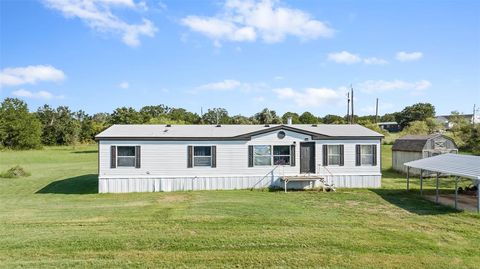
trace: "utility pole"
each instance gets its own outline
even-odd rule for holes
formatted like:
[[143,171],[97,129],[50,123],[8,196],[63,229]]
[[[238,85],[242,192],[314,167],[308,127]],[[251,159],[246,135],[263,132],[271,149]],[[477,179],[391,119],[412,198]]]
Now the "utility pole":
[[354,114],[355,116],[354,111],[354,94],[353,87],[351,84],[351,124],[354,124],[355,123]]
[[346,117],[347,123],[350,123],[350,92],[347,92],[347,115]]
[[473,126],[475,126],[476,114],[476,104],[474,104],[473,109],[473,115],[472,122]]
[[376,99],[376,110],[375,119],[375,123],[378,123],[378,103],[379,99],[377,97]]

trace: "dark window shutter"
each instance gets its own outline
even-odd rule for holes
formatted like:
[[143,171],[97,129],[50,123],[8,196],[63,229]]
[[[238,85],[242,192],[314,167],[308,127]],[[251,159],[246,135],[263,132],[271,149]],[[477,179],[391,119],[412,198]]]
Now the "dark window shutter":
[[372,165],[375,166],[377,165],[377,147],[376,145],[372,145],[373,160]]
[[327,145],[323,145],[322,149],[323,161],[323,166],[328,166],[328,147]]
[[355,151],[356,159],[355,157],[356,161],[356,166],[360,166],[361,164],[361,145],[356,145],[356,153]]
[[139,146],[135,146],[135,168],[140,168],[141,166],[141,147]]
[[214,168],[216,167],[216,158],[217,160],[216,155],[217,155],[216,152],[216,146],[212,146],[211,149],[211,155],[212,159],[211,163],[211,167]]
[[110,151],[110,160],[111,166],[109,167],[113,168],[116,168],[116,146],[111,146]]
[[344,145],[340,145],[340,164],[338,165],[343,166],[344,166]]
[[295,166],[296,165],[295,161],[296,161],[295,149],[296,149],[295,145],[291,145],[290,149],[290,153],[291,157],[290,158],[290,162],[291,166]]
[[187,149],[187,168],[192,168],[193,166],[193,146],[188,146]]
[[253,167],[253,146],[249,145],[248,148],[248,167]]

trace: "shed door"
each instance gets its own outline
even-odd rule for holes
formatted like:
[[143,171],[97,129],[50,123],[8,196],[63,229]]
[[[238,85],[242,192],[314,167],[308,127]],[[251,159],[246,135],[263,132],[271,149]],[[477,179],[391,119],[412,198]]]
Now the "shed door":
[[300,173],[315,173],[315,142],[301,142],[300,145]]

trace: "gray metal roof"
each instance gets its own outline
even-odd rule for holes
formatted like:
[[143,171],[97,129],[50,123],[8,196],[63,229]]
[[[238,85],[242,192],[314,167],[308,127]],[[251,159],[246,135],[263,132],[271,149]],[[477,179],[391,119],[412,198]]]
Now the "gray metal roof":
[[[431,135],[409,135],[396,139],[392,147],[393,152],[394,151],[403,151],[418,152],[422,152],[423,149],[428,140],[435,138],[439,136],[443,136],[440,134],[433,134]],[[444,138],[451,139],[447,137],[446,137]]]
[[271,131],[282,129],[306,133],[308,134],[328,137],[333,138],[340,137],[347,138],[364,137],[383,138],[383,135],[369,129],[360,125],[331,125],[327,124],[309,125],[304,124],[276,125],[272,125],[267,126],[263,125],[222,125],[218,127],[215,125],[173,125],[169,127],[166,125],[114,125],[97,135],[95,139],[105,139],[114,138],[118,139],[125,138],[140,138],[149,139],[147,138],[166,139],[185,138],[196,139],[200,138],[209,139],[219,138],[222,139],[245,138],[245,137]]
[[451,154],[449,153],[413,161],[405,163],[404,165],[409,167],[421,169],[430,171],[443,173],[468,178],[480,181],[480,156],[463,155],[457,154]]

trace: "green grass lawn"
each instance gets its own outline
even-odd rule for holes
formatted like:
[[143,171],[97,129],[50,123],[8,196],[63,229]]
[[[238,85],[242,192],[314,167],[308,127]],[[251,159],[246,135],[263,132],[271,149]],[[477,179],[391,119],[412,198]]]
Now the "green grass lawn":
[[[12,179],[0,178],[0,267],[82,267],[198,267],[203,268],[242,267],[417,268],[477,268],[480,263],[480,214],[465,212],[458,212],[448,207],[436,205],[419,197],[417,191],[405,192],[405,178],[389,170],[391,162],[390,146],[383,146],[384,179],[382,189],[341,189],[334,193],[307,191],[285,193],[279,192],[239,190],[235,191],[207,191],[164,193],[97,194],[97,158],[96,145],[75,148],[57,147],[34,151],[0,151],[0,171],[19,163],[31,173],[31,177]],[[450,191],[454,184],[442,183],[443,191]],[[426,183],[427,188],[433,189],[431,180]],[[411,188],[419,188],[413,182]]]

